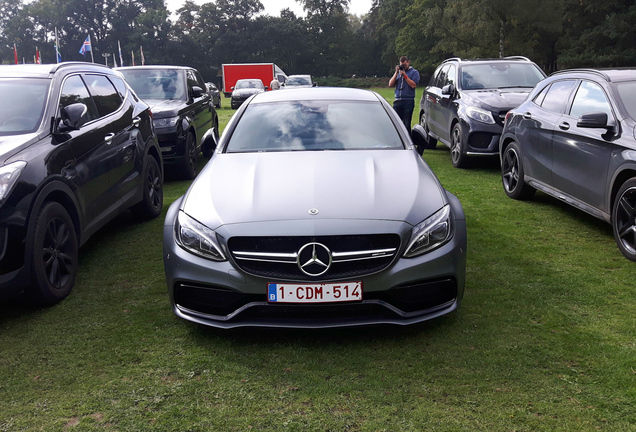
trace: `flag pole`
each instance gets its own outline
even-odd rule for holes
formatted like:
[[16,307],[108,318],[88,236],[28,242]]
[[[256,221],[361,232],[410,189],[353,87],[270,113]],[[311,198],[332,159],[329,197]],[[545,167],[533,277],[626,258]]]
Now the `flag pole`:
[[91,49],[90,48],[91,56],[92,63],[94,63],[93,49],[90,34],[88,35],[89,39],[89,45]]

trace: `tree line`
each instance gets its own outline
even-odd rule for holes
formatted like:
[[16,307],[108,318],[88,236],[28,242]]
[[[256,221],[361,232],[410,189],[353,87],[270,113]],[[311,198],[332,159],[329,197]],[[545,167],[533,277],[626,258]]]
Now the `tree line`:
[[37,46],[43,63],[55,63],[54,34],[57,28],[60,52],[64,61],[88,60],[78,52],[84,40],[90,34],[96,62],[104,63],[103,54],[115,55],[119,64],[119,42],[126,65],[131,64],[131,51],[139,65],[142,45],[146,64],[176,64],[193,66],[200,70],[206,80],[214,80],[222,63],[274,62],[288,73],[307,73],[317,76],[390,76],[400,55],[407,55],[425,78],[443,60],[450,57],[475,58],[495,58],[513,55],[527,56],[548,72],[573,67],[615,67],[636,65],[636,5],[633,0],[414,0],[375,0],[369,13],[363,16],[352,15],[348,11],[350,0],[295,0],[303,6],[304,17],[284,8],[278,17],[262,15],[263,5],[259,0],[212,0],[201,5],[188,0],[171,17],[163,0],[4,0],[0,6],[0,63],[14,63],[14,44],[20,60],[31,64]]

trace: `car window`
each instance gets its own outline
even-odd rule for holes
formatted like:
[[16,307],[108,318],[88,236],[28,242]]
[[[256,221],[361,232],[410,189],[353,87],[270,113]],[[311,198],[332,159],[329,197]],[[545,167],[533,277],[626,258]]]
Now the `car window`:
[[448,85],[452,84],[455,85],[456,75],[456,69],[455,65],[451,64],[448,69],[444,85]]
[[260,80],[238,80],[235,87],[237,89],[258,88],[265,88]]
[[434,85],[439,88],[443,87],[445,82],[446,82],[447,73],[449,69],[450,65],[449,66],[448,64],[443,66],[440,72]]
[[428,85],[430,86],[434,86],[438,76],[441,70],[443,65],[440,65],[435,71],[431,77],[431,78]]
[[200,86],[194,71],[190,70],[187,70],[186,73],[188,86],[190,89],[195,86]]
[[558,113],[563,113],[568,101],[568,97],[575,83],[574,79],[555,82],[551,85],[541,105],[544,109]]
[[118,77],[110,76],[109,75],[109,79],[113,84],[122,98],[122,99],[126,97],[127,89],[124,80]]
[[178,100],[186,100],[186,85],[180,70],[162,69],[147,69],[126,69],[120,70],[125,79],[134,91],[141,99]]
[[111,82],[103,75],[86,74],[84,78],[90,93],[96,103],[100,116],[105,116],[119,109],[122,103],[122,98]]
[[461,75],[461,88],[465,90],[484,89],[519,88],[532,88],[545,77],[535,65],[531,63],[525,63],[503,62],[497,61],[497,62],[481,64],[467,64],[462,66]]
[[607,114],[609,119],[613,117],[613,116],[610,104],[604,92],[600,86],[594,83],[587,81],[583,81],[578,89],[569,114],[575,117],[579,117],[584,114],[602,112]]
[[243,152],[307,151],[377,149],[404,149],[403,145],[397,130],[381,103],[360,102],[326,101],[316,101],[288,102],[253,104],[248,106],[232,134],[226,151],[230,153]]
[[0,106],[0,135],[11,135],[27,133],[36,131],[42,118],[45,107],[50,81],[49,79],[37,79],[15,78],[8,79],[4,78],[0,80],[0,101],[4,101]]
[[623,82],[615,84],[616,91],[619,97],[619,100],[623,105],[627,113],[632,119],[636,119],[636,81],[631,81],[629,82]]
[[534,103],[540,106],[541,106],[550,86],[549,85],[545,87],[541,90],[541,92],[533,99]]
[[67,78],[64,82],[60,98],[60,108],[62,108],[75,103],[84,103],[87,107],[87,121],[93,120],[99,117],[98,110],[83,81],[79,75],[74,75]]

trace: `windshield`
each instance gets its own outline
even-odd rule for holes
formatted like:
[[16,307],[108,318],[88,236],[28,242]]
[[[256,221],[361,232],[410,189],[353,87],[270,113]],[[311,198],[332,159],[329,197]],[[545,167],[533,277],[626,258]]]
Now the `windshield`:
[[636,120],[636,81],[629,82],[625,82],[617,83],[615,87],[619,97],[619,99],[627,113],[631,118]]
[[237,89],[258,88],[265,88],[260,80],[238,80],[235,87]]
[[232,134],[226,150],[227,153],[244,152],[301,151],[384,149],[404,149],[403,144],[394,125],[381,104],[373,102],[312,101],[290,102],[252,104],[248,106]]
[[463,65],[461,71],[461,87],[463,90],[486,89],[517,88],[533,88],[544,77],[536,66],[532,64],[496,62],[497,63],[487,64]]
[[186,92],[185,83],[181,71],[177,70],[164,70],[160,69],[154,70],[150,70],[146,69],[142,70],[129,69],[127,70],[120,70],[129,84],[138,96],[142,99],[181,100],[186,100]]
[[297,85],[307,85],[311,86],[312,85],[311,80],[310,78],[304,77],[290,77],[287,81],[286,85],[290,86]]
[[12,79],[0,79],[0,119],[0,135],[13,135],[31,133],[37,130],[43,115],[47,97],[50,80],[46,79],[10,78]]

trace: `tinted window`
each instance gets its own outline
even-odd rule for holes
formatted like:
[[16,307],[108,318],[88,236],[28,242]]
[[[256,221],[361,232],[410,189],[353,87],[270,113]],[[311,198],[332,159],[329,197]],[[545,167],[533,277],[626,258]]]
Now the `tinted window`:
[[386,148],[397,149],[404,149],[396,128],[380,103],[331,101],[303,101],[278,103],[252,104],[248,106],[232,134],[226,152],[238,152],[287,151],[382,149]]
[[85,75],[84,78],[91,94],[97,105],[100,116],[105,116],[117,110],[121,106],[122,98],[113,85],[105,76],[99,75]]
[[583,81],[577,91],[570,113],[573,117],[579,117],[584,114],[600,112],[604,112],[608,115],[608,119],[612,117],[612,112],[611,107],[604,92],[601,87],[596,84],[587,81]]
[[86,105],[88,109],[87,114],[87,120],[90,121],[99,117],[97,109],[83,81],[78,74],[65,79],[60,98],[60,108],[62,108],[75,103],[82,103]]
[[447,75],[450,65],[444,65],[439,74],[435,83],[435,86],[440,88],[443,87],[446,80]]
[[444,85],[455,84],[456,74],[456,66],[451,64],[448,70],[445,83]]
[[259,80],[240,80],[236,82],[235,88],[237,89],[258,88],[263,89],[264,87],[263,83]]
[[187,77],[188,87],[191,88],[195,86],[199,86],[196,75],[195,76],[194,71],[190,70],[187,70],[186,75]]
[[619,98],[626,110],[629,115],[632,119],[636,119],[636,82],[625,82],[616,84],[616,88]]
[[186,100],[186,94],[185,80],[179,70],[174,70],[158,69],[154,70],[150,69],[125,69],[120,71],[128,83],[139,97],[143,99],[178,100]]
[[490,64],[475,64],[471,65],[467,64],[462,66],[461,75],[461,88],[465,90],[482,89],[513,88],[532,88],[545,77],[533,63],[495,62]]
[[552,84],[545,97],[541,106],[547,110],[559,113],[563,113],[567,103],[570,92],[575,83],[573,80],[568,80],[564,81],[559,81]]
[[0,101],[4,101],[0,105],[0,135],[10,135],[34,132],[39,126],[46,104],[46,100],[50,81],[47,79],[28,79],[21,78],[17,79],[0,79]]
[[430,81],[429,82],[429,86],[434,86],[437,79],[438,75],[441,70],[442,66],[439,66],[435,71],[431,77]]
[[120,77],[109,76],[108,78],[113,84],[122,98],[125,98],[127,91],[127,89],[123,79],[119,78]]
[[550,86],[548,84],[534,99],[534,103],[540,106],[541,106]]

